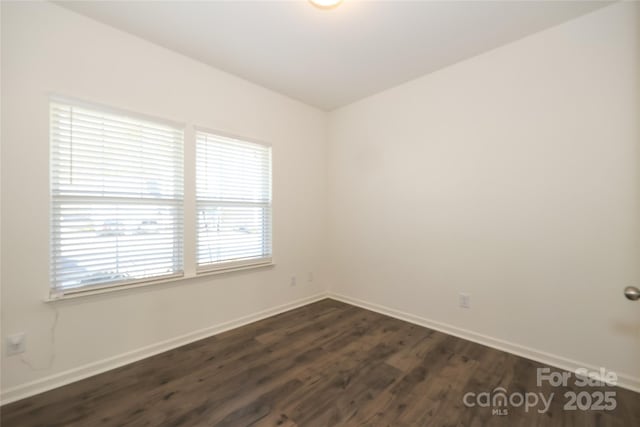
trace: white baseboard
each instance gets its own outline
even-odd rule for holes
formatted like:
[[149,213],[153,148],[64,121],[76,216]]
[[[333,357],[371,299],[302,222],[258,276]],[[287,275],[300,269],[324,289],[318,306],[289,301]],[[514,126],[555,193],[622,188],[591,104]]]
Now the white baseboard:
[[[376,312],[411,323],[438,331],[470,341],[542,363],[572,372],[579,368],[585,368],[596,372],[600,368],[591,365],[534,349],[464,329],[384,306],[331,292],[327,294],[329,298]],[[640,378],[617,373],[618,378],[617,386],[640,393]]]
[[[118,355],[49,376],[2,391],[0,395],[0,406],[87,378],[208,337],[321,300],[327,297],[415,324],[523,357],[573,372],[578,368],[585,368],[596,371],[597,367],[502,340],[383,306],[335,293],[321,293],[215,325]],[[618,374],[618,386],[640,393],[640,379],[627,375]]]
[[192,332],[118,355],[91,363],[10,388],[1,392],[0,397],[0,406],[44,392],[59,387],[108,371],[140,360],[220,333],[318,301],[327,298],[327,294],[323,292],[318,294],[274,307],[252,314]]

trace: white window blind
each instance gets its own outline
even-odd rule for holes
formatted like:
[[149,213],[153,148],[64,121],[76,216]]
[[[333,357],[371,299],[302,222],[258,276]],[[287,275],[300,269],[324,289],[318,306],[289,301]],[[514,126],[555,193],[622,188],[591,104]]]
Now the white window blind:
[[98,287],[119,285],[151,279],[180,276],[183,270],[183,131],[173,126],[62,101],[52,101],[50,105],[51,165],[51,277],[54,293],[61,294]]
[[264,145],[197,131],[196,136],[196,188],[197,210],[197,264],[199,270],[220,269],[252,264],[267,263],[271,261],[272,249],[271,148]]

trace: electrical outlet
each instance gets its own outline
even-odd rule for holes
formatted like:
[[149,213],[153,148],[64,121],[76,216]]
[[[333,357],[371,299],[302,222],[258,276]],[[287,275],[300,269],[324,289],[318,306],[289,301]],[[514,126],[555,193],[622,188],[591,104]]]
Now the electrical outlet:
[[25,337],[26,337],[24,332],[20,333],[17,333],[6,337],[6,352],[7,356],[16,355],[25,352],[26,348],[26,341]]
[[308,274],[307,281],[309,282],[313,282],[314,279],[313,272],[308,272]]
[[459,307],[467,309],[472,308],[470,307],[471,301],[471,295],[469,294],[463,293],[459,293]]
[[293,287],[295,287],[297,285],[296,276],[291,276],[290,282],[290,286]]

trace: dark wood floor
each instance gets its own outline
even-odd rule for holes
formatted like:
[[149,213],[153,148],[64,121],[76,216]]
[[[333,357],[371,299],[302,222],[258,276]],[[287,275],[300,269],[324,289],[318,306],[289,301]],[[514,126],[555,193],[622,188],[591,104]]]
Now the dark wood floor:
[[[563,411],[565,391],[585,389],[536,387],[536,370],[541,364],[329,299],[248,325],[4,407],[1,414],[2,426],[286,426],[509,426],[640,426],[640,395],[618,388],[605,388],[616,393],[617,408],[613,411]],[[509,392],[555,393],[548,413],[540,414],[534,409],[508,408],[508,416],[493,415],[490,407],[466,407],[462,401],[466,392],[490,392],[501,386]]]

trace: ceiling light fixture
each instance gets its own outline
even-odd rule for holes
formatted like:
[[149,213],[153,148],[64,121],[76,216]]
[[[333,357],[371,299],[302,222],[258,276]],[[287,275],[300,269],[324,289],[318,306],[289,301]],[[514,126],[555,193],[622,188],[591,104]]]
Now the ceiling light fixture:
[[335,7],[339,5],[342,1],[343,0],[309,0],[313,5],[319,8],[324,9],[330,9]]

